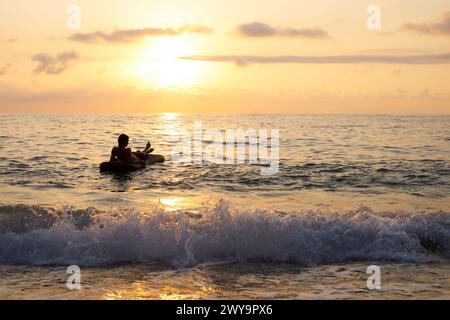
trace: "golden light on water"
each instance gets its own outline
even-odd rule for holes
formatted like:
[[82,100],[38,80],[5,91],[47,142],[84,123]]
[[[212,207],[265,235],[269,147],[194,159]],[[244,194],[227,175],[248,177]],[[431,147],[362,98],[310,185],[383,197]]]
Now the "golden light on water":
[[158,201],[165,207],[166,210],[170,211],[174,211],[179,210],[183,207],[186,206],[185,199],[180,197],[172,197],[168,198],[162,198]]
[[174,120],[177,119],[178,115],[177,113],[169,112],[167,113],[162,113],[160,114],[162,119],[163,120],[169,122]]
[[206,297],[209,295],[214,294],[217,290],[212,287],[206,286],[201,286],[201,288],[194,287],[190,288],[170,288],[167,293],[162,293],[159,295],[159,299],[164,300],[176,300],[197,299],[201,299]]
[[[186,196],[177,196],[163,197],[159,199],[159,203],[164,206],[165,210],[170,211],[184,210],[187,212],[194,214],[198,208],[208,201],[212,201],[215,200],[211,197],[194,196],[186,194]],[[174,179],[170,182],[176,183],[180,180]]]
[[163,282],[154,282],[144,279],[145,280],[136,281],[122,288],[105,293],[102,298],[106,300],[112,300],[129,299],[134,300],[149,299],[172,300],[201,299],[213,294],[217,291],[214,287],[201,285],[187,285],[183,282],[176,284],[165,285]]
[[168,136],[172,137],[176,137],[180,134],[179,127],[180,121],[177,121],[179,117],[178,113],[169,112],[167,113],[160,113],[161,123],[164,129],[165,134]]
[[164,198],[160,199],[160,201],[163,205],[170,206],[174,206],[182,201],[182,199],[177,197],[178,198]]

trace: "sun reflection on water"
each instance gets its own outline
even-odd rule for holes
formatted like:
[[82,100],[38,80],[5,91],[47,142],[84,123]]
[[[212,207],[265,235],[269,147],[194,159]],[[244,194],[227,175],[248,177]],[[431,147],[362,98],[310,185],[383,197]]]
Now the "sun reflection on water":
[[170,121],[176,120],[178,117],[178,113],[170,112],[166,112],[168,113],[161,113],[160,115],[163,121],[164,120],[169,122]]

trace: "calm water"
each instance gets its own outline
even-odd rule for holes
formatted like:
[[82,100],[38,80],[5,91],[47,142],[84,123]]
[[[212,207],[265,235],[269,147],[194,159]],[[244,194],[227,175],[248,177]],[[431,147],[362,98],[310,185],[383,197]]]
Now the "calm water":
[[[206,298],[210,297],[239,298],[317,298],[449,297],[450,284],[439,277],[450,265],[450,116],[314,116],[290,115],[109,114],[0,114],[0,297],[20,298],[22,290],[34,288],[28,298]],[[193,131],[194,121],[202,121],[203,129],[280,129],[280,155],[279,172],[272,176],[260,175],[260,165],[178,164],[170,156],[175,145],[180,142],[179,128]],[[124,175],[100,174],[98,165],[109,158],[109,153],[119,134],[125,132],[131,137],[130,147],[141,148],[150,140],[156,153],[166,155],[167,161],[143,171]],[[385,290],[372,296],[365,286],[365,266],[374,263],[385,267],[389,275]],[[75,294],[64,287],[65,267],[71,264],[81,265],[90,280]],[[209,136],[201,141],[203,148],[214,143]],[[400,270],[405,268],[411,273],[407,279]],[[348,285],[340,285],[345,278]]]
[[[282,208],[295,209],[314,206],[337,206],[341,209],[363,205],[387,208],[398,203],[397,209],[447,209],[450,192],[450,117],[341,116],[261,115],[142,115],[130,114],[118,115],[100,114],[90,115],[68,114],[48,115],[44,114],[22,115],[0,114],[0,121],[0,185],[3,203],[47,204],[52,206],[59,202],[79,206],[97,206],[108,207],[120,205],[141,206],[151,201],[173,197],[195,197],[207,195],[243,200],[257,205],[266,204]],[[273,176],[261,176],[259,166],[241,165],[180,165],[169,160],[175,145],[180,142],[178,129],[183,128],[193,132],[194,120],[202,121],[204,129],[215,128],[222,130],[236,128],[280,128],[280,172]],[[117,136],[124,131],[131,137],[131,147],[142,148],[149,139],[158,153],[169,158],[165,165],[155,165],[151,169],[127,176],[99,174],[97,164],[108,159],[111,148],[116,144]],[[340,195],[344,200],[345,206],[339,205]],[[204,138],[203,147],[212,141]],[[348,194],[353,201],[349,205]]]

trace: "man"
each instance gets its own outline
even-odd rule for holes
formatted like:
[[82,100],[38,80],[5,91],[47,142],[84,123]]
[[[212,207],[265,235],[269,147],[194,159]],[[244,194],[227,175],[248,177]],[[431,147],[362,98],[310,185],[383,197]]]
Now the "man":
[[121,134],[118,139],[118,147],[114,147],[111,152],[110,162],[119,161],[126,163],[142,165],[145,166],[145,161],[150,153],[154,150],[151,145],[149,141],[143,151],[131,152],[131,148],[127,148],[129,140],[129,137],[125,134]]

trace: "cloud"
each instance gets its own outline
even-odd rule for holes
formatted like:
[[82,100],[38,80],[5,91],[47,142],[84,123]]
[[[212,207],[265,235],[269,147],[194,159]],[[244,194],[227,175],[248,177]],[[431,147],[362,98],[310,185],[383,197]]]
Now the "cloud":
[[260,22],[254,22],[250,23],[242,24],[236,27],[237,34],[243,37],[283,37],[302,38],[325,39],[329,39],[331,38],[326,31],[318,28],[305,28],[301,29],[289,28],[276,28],[264,23]]
[[0,76],[4,75],[8,72],[11,67],[11,65],[10,64],[6,64],[1,67],[0,68]]
[[55,74],[60,74],[66,70],[72,65],[73,61],[77,60],[80,56],[74,51],[66,51],[61,53],[60,53],[55,56],[45,53],[41,53],[34,55],[31,59],[32,61],[37,62],[37,66],[33,69],[35,74],[43,73],[52,75]]
[[153,36],[175,36],[188,33],[205,34],[210,34],[213,30],[208,27],[200,25],[184,25],[176,28],[154,28],[132,29],[117,30],[109,33],[101,31],[98,31],[90,33],[75,33],[69,37],[70,40],[80,42],[91,44],[100,43],[127,43],[139,41],[143,38]]
[[349,55],[327,56],[263,56],[239,55],[195,56],[189,56],[179,57],[179,59],[215,62],[231,62],[240,66],[245,66],[251,64],[273,64],[288,63],[311,64],[329,64],[374,63],[397,64],[437,64],[450,63],[450,53],[445,54],[435,55]]
[[400,30],[405,31],[412,32],[425,35],[434,36],[450,36],[450,10],[442,16],[440,21],[433,23],[406,23],[401,26]]

